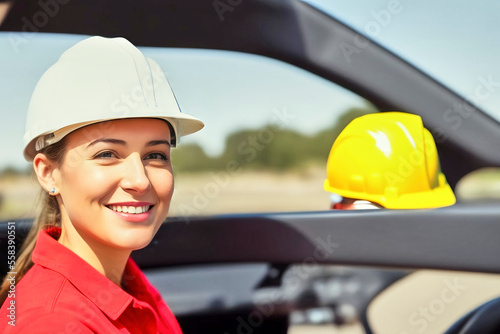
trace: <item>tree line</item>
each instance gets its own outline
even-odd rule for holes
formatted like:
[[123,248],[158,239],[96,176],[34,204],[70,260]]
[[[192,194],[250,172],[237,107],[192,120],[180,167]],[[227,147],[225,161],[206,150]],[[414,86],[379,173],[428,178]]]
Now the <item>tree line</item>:
[[204,171],[211,170],[225,170],[229,163],[247,170],[273,170],[278,171],[298,169],[312,165],[325,165],[332,145],[334,141],[346,125],[355,118],[375,111],[368,106],[364,108],[351,108],[344,113],[331,125],[319,131],[313,135],[306,135],[294,130],[279,128],[274,125],[270,124],[262,128],[238,130],[232,133],[226,138],[224,152],[218,156],[212,157],[206,154],[201,146],[197,144],[184,144],[172,151],[172,159],[175,173]]

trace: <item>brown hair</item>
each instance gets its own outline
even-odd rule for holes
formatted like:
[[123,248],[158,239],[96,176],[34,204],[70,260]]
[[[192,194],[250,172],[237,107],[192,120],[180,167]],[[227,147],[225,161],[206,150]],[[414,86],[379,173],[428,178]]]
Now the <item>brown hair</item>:
[[[38,198],[38,214],[32,226],[17,255],[15,268],[17,273],[15,277],[16,285],[33,265],[31,257],[36,243],[36,239],[39,231],[46,227],[54,226],[61,227],[61,221],[59,205],[55,196],[51,196],[42,188]],[[65,154],[66,142],[64,137],[62,140],[41,150],[39,153],[43,154],[50,160],[56,162],[61,166]],[[5,302],[9,292],[11,283],[5,277],[0,288],[0,306]]]

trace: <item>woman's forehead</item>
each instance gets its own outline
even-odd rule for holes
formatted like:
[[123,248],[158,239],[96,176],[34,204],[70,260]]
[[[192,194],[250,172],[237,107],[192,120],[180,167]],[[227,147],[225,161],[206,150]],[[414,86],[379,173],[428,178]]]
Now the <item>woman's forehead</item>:
[[84,142],[90,142],[102,138],[118,138],[127,141],[134,141],[139,139],[140,137],[156,139],[166,139],[170,140],[170,129],[166,121],[160,119],[148,118],[132,118],[130,119],[123,119],[107,121],[93,124],[76,130],[68,135],[68,141],[81,143]]

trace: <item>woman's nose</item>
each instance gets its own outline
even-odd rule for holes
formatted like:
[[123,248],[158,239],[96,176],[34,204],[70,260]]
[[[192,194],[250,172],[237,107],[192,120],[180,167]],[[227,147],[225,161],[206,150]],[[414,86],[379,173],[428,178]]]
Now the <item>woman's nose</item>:
[[121,183],[122,188],[127,191],[132,191],[141,194],[146,192],[150,189],[151,185],[148,175],[142,160],[139,154],[132,154],[126,159],[126,163],[124,165],[123,177]]

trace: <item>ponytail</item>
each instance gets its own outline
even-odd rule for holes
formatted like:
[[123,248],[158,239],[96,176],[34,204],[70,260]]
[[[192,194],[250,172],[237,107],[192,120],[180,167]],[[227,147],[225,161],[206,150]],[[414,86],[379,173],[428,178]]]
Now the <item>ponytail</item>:
[[[43,229],[50,227],[61,227],[61,218],[59,206],[55,196],[50,196],[45,190],[41,189],[38,199],[38,214],[32,226],[17,255],[15,267],[16,274],[15,279],[15,285],[19,282],[33,265],[32,258],[32,253],[35,246],[38,233]],[[49,160],[57,161],[60,166],[64,158],[65,150],[65,139],[43,149],[40,153],[45,154]],[[9,277],[5,276],[0,287],[0,306],[5,302],[10,290],[11,282],[6,279]]]

